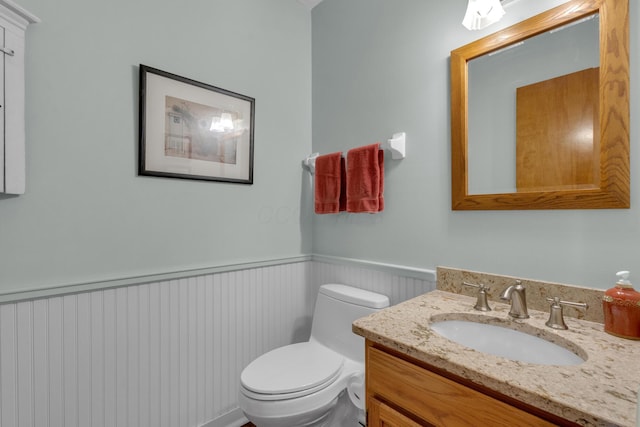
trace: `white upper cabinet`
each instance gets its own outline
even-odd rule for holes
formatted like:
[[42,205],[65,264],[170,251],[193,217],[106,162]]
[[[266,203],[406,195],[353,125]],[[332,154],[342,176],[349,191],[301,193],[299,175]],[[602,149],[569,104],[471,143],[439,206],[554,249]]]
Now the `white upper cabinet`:
[[38,18],[10,0],[0,0],[0,128],[0,193],[15,194],[23,194],[25,190],[25,43],[25,34],[28,24],[40,22]]

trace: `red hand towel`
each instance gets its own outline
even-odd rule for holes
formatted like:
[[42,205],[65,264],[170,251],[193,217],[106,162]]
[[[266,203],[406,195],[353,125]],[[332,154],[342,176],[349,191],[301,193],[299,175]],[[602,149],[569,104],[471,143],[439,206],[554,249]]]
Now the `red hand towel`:
[[347,199],[347,190],[346,167],[346,163],[345,158],[341,156],[341,184],[339,202],[339,211],[346,211]]
[[379,179],[380,187],[379,185],[378,203],[379,201],[378,211],[380,212],[384,210],[384,199],[383,195],[384,189],[384,150],[378,150],[378,159],[379,171],[380,175]]
[[315,165],[315,212],[318,214],[324,214],[337,213],[346,209],[346,195],[345,164],[340,151],[332,154],[323,155],[316,158]]
[[369,145],[349,150],[347,154],[347,211],[355,213],[362,212],[366,212],[373,213],[382,211],[384,207],[383,188],[384,190],[384,152],[379,149],[379,143]]

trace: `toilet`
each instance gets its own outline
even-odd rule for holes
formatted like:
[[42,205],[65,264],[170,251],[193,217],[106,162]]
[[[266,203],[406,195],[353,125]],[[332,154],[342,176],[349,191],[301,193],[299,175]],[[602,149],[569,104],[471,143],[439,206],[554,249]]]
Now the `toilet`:
[[388,296],[340,284],[325,284],[320,287],[313,315],[311,335],[309,341],[277,348],[257,358],[242,371],[240,379],[239,406],[249,420],[258,427],[357,427],[364,424],[364,339],[352,332],[352,321],[389,306]]

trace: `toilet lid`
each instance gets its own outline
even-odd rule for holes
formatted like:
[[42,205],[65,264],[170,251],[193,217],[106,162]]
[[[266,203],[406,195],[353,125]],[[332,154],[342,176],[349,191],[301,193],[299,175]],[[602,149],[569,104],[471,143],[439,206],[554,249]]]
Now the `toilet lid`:
[[256,393],[265,394],[282,394],[293,393],[313,389],[320,389],[334,381],[338,377],[344,362],[343,356],[315,342],[305,342],[281,347],[264,354],[249,364],[243,371],[241,375],[241,383],[246,389]]

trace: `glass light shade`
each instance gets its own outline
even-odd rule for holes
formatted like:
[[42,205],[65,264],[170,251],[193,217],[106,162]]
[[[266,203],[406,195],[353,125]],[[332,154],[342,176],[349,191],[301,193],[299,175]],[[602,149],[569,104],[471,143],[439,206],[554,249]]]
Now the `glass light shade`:
[[221,127],[225,130],[232,130],[234,127],[232,116],[230,113],[222,113],[221,116],[220,121]]
[[505,12],[499,0],[469,0],[465,16],[462,22],[463,26],[470,30],[477,30],[482,29],[500,20],[505,13]]
[[235,127],[233,118],[230,113],[222,113],[220,117],[214,116],[211,122],[210,131],[221,132],[225,132],[231,130]]
[[221,124],[221,118],[217,116],[213,116],[212,119],[210,129],[210,131],[217,131],[219,132],[224,130],[224,129]]

